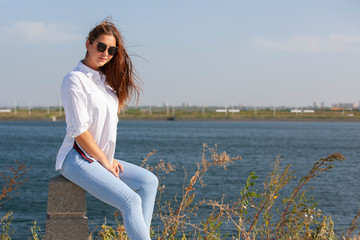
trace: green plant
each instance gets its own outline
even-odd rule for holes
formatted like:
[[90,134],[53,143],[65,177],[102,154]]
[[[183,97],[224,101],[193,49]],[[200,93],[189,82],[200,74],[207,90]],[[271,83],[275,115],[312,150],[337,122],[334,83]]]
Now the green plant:
[[37,226],[37,222],[35,221],[33,221],[33,226],[30,228],[32,240],[45,240],[45,237],[41,235],[40,236],[38,232],[42,232],[41,231],[40,227]]
[[116,237],[116,233],[114,229],[111,227],[106,225],[106,219],[105,217],[105,221],[104,223],[101,227],[101,229],[98,234],[99,237],[101,237],[101,239],[107,240],[114,239]]
[[10,226],[13,219],[13,212],[9,211],[2,219],[1,217],[0,225],[1,223],[2,233],[0,235],[0,239],[5,240],[11,240],[11,235],[13,235],[14,231],[15,230],[10,228],[12,227]]

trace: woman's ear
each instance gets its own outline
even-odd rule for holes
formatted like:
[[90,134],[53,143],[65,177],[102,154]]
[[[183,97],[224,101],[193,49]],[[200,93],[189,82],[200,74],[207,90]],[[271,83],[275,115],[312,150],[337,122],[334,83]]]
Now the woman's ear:
[[91,45],[89,40],[87,40],[85,46],[86,44],[86,49],[89,50],[90,46]]

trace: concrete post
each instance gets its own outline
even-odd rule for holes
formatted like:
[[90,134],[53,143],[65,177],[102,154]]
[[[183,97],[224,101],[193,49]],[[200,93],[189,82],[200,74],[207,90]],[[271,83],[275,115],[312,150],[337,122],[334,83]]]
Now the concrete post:
[[68,180],[61,175],[58,175],[50,179],[48,197],[47,214],[46,229],[45,236],[46,240],[86,240],[89,236],[88,220],[86,216],[87,209],[86,204],[85,191],[81,188]]

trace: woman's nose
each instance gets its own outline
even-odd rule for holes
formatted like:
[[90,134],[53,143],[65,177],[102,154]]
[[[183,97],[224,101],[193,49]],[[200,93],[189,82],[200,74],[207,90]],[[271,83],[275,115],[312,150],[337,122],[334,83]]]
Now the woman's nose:
[[103,56],[108,56],[109,55],[108,52],[108,48],[103,52],[102,53]]

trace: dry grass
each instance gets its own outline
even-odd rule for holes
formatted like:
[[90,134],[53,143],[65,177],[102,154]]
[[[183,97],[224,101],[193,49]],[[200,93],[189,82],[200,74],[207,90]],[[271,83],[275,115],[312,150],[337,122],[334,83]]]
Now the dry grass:
[[[185,177],[182,194],[180,196],[176,195],[169,200],[161,200],[166,188],[164,183],[169,175],[175,171],[175,165],[160,160],[153,168],[149,163],[149,159],[156,151],[151,152],[144,160],[142,166],[160,176],[159,195],[156,205],[154,217],[161,220],[161,224],[152,227],[152,239],[165,240],[184,239],[243,239],[247,240],[264,239],[316,239],[320,240],[337,239],[356,239],[360,238],[355,233],[359,224],[360,211],[351,225],[341,237],[334,233],[334,224],[330,216],[325,215],[317,206],[313,199],[307,196],[308,188],[305,187],[314,177],[333,168],[335,162],[345,161],[344,157],[338,153],[332,154],[317,161],[306,175],[302,177],[289,196],[282,196],[282,189],[295,179],[294,172],[290,170],[291,164],[283,168],[279,167],[282,159],[276,158],[271,171],[263,184],[263,189],[260,193],[254,188],[256,176],[255,172],[250,173],[238,198],[230,201],[224,201],[225,197],[220,201],[210,200],[212,199],[195,201],[196,194],[201,194],[201,187],[205,184],[204,177],[208,170],[215,166],[220,166],[226,171],[228,166],[236,161],[242,160],[240,156],[230,157],[226,152],[218,153],[216,146],[212,148],[204,144],[202,158],[197,164],[197,168],[193,174]],[[199,222],[194,221],[193,216],[199,215],[199,209],[203,206],[212,206],[212,211]],[[221,233],[221,227],[224,222],[232,224],[236,234]],[[115,234],[110,239],[127,239]],[[121,236],[124,236],[125,231],[122,227]]]
[[18,193],[17,191],[21,185],[27,181],[28,181],[28,178],[24,179],[23,178],[27,171],[27,169],[25,165],[16,161],[17,166],[15,167],[8,167],[7,169],[9,173],[8,175],[4,174],[5,173],[0,172],[0,176],[2,176],[4,183],[2,186],[2,190],[0,196],[0,205],[4,204],[7,201],[15,194]]
[[[22,179],[27,171],[26,166],[21,163],[16,162],[17,166],[15,167],[7,167],[7,174],[0,172],[0,177],[1,175],[3,179],[2,190],[0,196],[0,206],[10,199],[11,199],[13,195],[18,193],[17,191],[23,183],[24,183],[29,179]],[[0,239],[6,240],[10,240],[15,230],[11,228],[11,223],[13,219],[13,214],[10,210],[5,216],[0,219],[1,232],[0,233]]]
[[[250,173],[237,199],[225,201],[225,194],[221,201],[209,200],[196,200],[195,196],[201,193],[201,187],[205,184],[204,177],[210,168],[217,166],[223,168],[225,172],[228,166],[240,160],[240,156],[232,157],[225,152],[218,153],[216,145],[213,149],[204,143],[201,161],[197,162],[196,168],[193,174],[185,177],[182,193],[166,200],[161,199],[166,193],[166,179],[176,170],[174,165],[160,160],[155,163],[150,163],[150,159],[156,151],[149,153],[142,162],[142,166],[158,175],[160,181],[154,217],[160,220],[160,224],[152,226],[151,233],[153,239],[163,240],[188,239],[204,239],[208,240],[223,239],[241,239],[250,240],[261,239],[326,240],[332,239],[355,240],[360,239],[358,228],[360,221],[360,211],[346,231],[339,237],[334,231],[334,224],[330,216],[326,215],[319,209],[313,199],[308,197],[306,185],[316,176],[333,168],[335,163],[346,160],[341,154],[337,153],[332,154],[317,161],[305,176],[301,178],[289,195],[284,195],[282,189],[295,179],[294,173],[291,169],[291,165],[281,167],[281,159],[276,158],[271,170],[263,184],[263,189],[255,188],[256,173]],[[10,175],[1,174],[5,180],[0,198],[0,204],[10,197],[27,179],[21,180],[28,169],[18,162],[16,167],[9,168]],[[114,228],[107,225],[105,220],[98,233],[90,235],[89,239],[128,239],[123,225],[117,218],[121,214],[117,211],[114,215],[118,227]],[[13,231],[10,227],[12,219],[12,213],[10,212],[1,219],[2,234],[0,239],[10,239]],[[212,209],[208,215],[203,217],[202,221],[195,221],[193,217],[199,214],[199,209],[204,206]],[[31,230],[32,239],[45,239],[39,235],[40,228],[35,223]],[[232,234],[221,232],[221,227],[224,222],[233,226]]]

